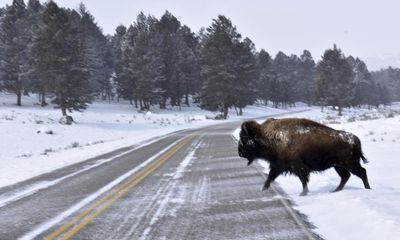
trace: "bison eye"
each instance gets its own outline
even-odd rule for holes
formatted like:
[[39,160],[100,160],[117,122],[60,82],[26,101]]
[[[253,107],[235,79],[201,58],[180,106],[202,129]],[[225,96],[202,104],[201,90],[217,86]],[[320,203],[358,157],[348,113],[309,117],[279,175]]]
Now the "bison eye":
[[254,145],[254,141],[250,139],[251,140],[248,140],[246,144],[249,145]]

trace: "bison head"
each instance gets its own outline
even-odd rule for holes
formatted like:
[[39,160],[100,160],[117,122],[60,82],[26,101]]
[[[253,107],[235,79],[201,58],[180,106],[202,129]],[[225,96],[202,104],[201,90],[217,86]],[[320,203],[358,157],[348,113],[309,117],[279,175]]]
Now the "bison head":
[[250,165],[255,159],[260,157],[259,155],[261,130],[260,126],[257,122],[253,121],[246,121],[241,125],[240,138],[238,146],[238,152],[239,156],[247,159],[248,161],[248,165]]

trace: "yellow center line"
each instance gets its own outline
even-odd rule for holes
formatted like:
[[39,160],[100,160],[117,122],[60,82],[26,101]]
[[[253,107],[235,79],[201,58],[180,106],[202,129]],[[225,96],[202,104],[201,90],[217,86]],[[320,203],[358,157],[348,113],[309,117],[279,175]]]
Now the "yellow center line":
[[[44,238],[47,240],[51,240],[57,237],[72,226],[75,225],[72,229],[69,230],[66,234],[61,237],[61,239],[68,239],[79,231],[101,213],[112,205],[116,201],[125,194],[132,188],[170,158],[180,149],[188,143],[193,137],[189,137],[179,142],[166,153],[164,154],[144,169],[138,173],[134,175],[127,180],[111,191],[104,197],[95,203],[78,215],[73,219],[69,222],[65,224],[55,231],[49,235]],[[77,225],[75,224],[85,217],[90,214],[91,213],[93,214]]]
[[[73,220],[59,228],[59,229],[46,237],[47,240],[53,239],[59,235],[71,226],[87,215],[96,208],[104,202],[108,200],[110,198],[116,193],[127,186],[133,181],[135,180],[140,173],[140,171],[138,175],[134,175],[116,188],[111,191],[104,197],[91,206],[73,219]],[[176,145],[168,152],[163,155],[158,159],[149,165],[145,170],[147,169],[161,159],[165,157],[175,148],[179,146],[183,143],[181,142]]]

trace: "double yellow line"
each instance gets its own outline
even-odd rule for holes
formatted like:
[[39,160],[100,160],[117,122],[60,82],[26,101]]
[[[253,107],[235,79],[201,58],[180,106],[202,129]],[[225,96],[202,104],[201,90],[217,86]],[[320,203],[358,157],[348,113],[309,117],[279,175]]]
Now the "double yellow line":
[[178,151],[184,146],[190,142],[193,137],[192,136],[186,138],[182,140],[174,146],[168,151],[155,160],[145,168],[129,178],[119,185],[103,197],[81,213],[75,217],[69,222],[65,224],[55,231],[45,237],[46,240],[52,240],[62,235],[59,239],[65,240],[70,238],[91,222],[100,214],[108,208],[131,189],[135,186],[151,173],[174,155]]

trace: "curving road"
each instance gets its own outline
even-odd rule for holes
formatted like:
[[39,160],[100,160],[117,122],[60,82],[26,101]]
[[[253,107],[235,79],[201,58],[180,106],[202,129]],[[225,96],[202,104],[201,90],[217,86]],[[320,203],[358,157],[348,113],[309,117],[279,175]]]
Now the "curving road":
[[259,191],[265,179],[254,167],[246,167],[246,162],[237,156],[237,146],[230,133],[241,124],[237,122],[231,122],[196,130],[181,131],[149,142],[144,145],[121,149],[105,155],[31,179],[16,185],[0,189],[0,239],[236,239],[320,239],[308,227],[301,217],[290,207],[290,203],[274,189],[264,192]]

